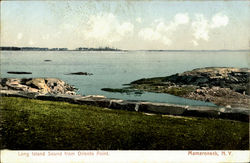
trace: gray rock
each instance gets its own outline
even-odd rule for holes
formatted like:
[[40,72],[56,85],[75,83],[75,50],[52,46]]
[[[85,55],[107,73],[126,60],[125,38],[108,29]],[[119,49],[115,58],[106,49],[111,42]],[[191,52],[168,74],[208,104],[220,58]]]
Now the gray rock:
[[13,74],[32,74],[32,72],[22,72],[14,71],[10,71],[6,73]]
[[[242,106],[250,108],[249,101],[250,103],[250,69],[246,68],[215,67],[209,67],[205,68],[201,68],[165,77],[158,77],[145,79],[145,78],[130,83],[131,88],[136,88],[141,90],[146,91],[161,93],[169,93],[174,95],[197,100],[208,101],[212,102],[217,105],[224,106],[228,105],[238,106]],[[163,84],[167,82],[171,83],[169,85]],[[214,87],[218,87],[218,89],[214,90]]]
[[84,72],[74,72],[76,73],[71,73],[65,75],[94,75],[92,73]]

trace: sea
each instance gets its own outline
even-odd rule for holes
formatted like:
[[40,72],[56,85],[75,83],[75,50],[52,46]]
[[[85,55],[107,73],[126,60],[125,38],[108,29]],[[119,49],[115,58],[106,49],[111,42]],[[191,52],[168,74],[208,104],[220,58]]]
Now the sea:
[[[61,79],[74,86],[78,89],[77,93],[83,95],[102,95],[111,98],[129,100],[159,102],[183,105],[210,106],[215,106],[213,103],[187,99],[168,94],[145,92],[142,94],[115,93],[102,91],[101,88],[123,88],[124,84],[128,84],[133,81],[143,78],[162,77],[191,70],[196,68],[213,67],[229,67],[250,68],[250,51],[1,51],[1,78],[9,77],[18,78],[51,77]],[[8,74],[7,71],[17,71],[32,72],[32,74]],[[94,74],[92,75],[66,75],[75,72],[86,72]],[[45,60],[51,60],[50,62],[46,62]]]

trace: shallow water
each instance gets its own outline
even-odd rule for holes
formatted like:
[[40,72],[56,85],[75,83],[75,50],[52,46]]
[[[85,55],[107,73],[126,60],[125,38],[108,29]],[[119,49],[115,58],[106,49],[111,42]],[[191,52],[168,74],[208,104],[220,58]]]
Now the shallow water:
[[[17,77],[21,78],[26,77],[54,77],[59,78],[78,88],[81,95],[94,95],[96,94],[103,95],[110,98],[116,98],[130,100],[139,100],[157,102],[163,102],[186,105],[213,105],[213,104],[200,101],[190,100],[166,94],[156,93],[149,93],[147,92],[141,95],[113,93],[102,91],[101,88],[119,88],[123,87],[123,84],[127,84],[137,79],[153,77],[166,76],[194,69],[194,68],[211,67],[249,67],[250,63],[250,55],[248,51],[242,52],[157,52],[139,51],[117,52],[96,52],[62,51],[1,51],[1,77]],[[10,74],[6,73],[9,71],[23,71],[32,72],[32,74],[22,75]],[[64,75],[73,72],[83,72],[94,73],[90,76],[72,75]],[[50,62],[46,62],[43,60],[51,60]]]

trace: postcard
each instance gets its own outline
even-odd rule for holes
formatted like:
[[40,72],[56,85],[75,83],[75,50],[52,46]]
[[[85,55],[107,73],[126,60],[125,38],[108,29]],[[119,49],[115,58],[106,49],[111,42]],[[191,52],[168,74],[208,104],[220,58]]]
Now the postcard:
[[1,106],[0,130],[1,162],[7,163],[20,162],[30,163],[37,162],[249,162],[249,137],[250,89],[249,77],[250,73],[250,18],[249,1],[223,1],[141,0],[93,1],[89,0],[35,1],[17,1],[3,0],[1,4],[1,42],[0,46],[1,62],[0,94]]

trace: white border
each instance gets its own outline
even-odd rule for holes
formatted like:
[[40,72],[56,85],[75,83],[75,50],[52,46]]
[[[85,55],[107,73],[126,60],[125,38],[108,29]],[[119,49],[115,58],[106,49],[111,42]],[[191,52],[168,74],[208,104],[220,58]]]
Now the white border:
[[[235,150],[209,150],[205,151],[199,150],[172,151],[165,151],[167,150],[159,151],[151,151],[153,150],[145,151],[132,150],[128,151],[111,151],[85,150],[45,150],[7,150],[1,150],[1,163],[53,163],[57,162],[64,163],[87,163],[91,162],[112,163],[121,163],[134,162],[138,163],[142,162],[145,163],[152,162],[156,163],[175,162],[181,163],[182,162],[193,163],[197,163],[226,162],[228,163],[233,162],[250,162],[250,151],[248,150],[243,151]],[[66,155],[67,151],[71,153],[71,155]],[[40,153],[40,156],[34,155]]]

